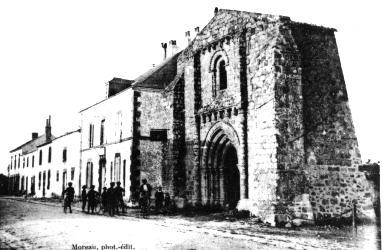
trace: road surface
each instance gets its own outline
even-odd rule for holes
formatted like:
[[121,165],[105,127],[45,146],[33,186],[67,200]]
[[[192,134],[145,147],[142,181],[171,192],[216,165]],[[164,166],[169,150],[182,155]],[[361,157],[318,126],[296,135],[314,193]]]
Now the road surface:
[[227,225],[231,226],[235,224],[214,223],[200,224],[195,222],[181,223],[179,219],[154,218],[146,219],[130,217],[112,217],[86,214],[79,211],[64,214],[61,207],[43,204],[34,203],[12,199],[0,198],[0,248],[30,249],[34,248],[47,249],[172,249],[298,249],[345,249],[350,248],[359,249],[364,246],[368,249],[376,248],[375,244],[367,245],[361,244],[348,244],[349,240],[312,237],[295,237],[292,230],[292,234],[269,233],[263,234],[259,232],[252,233],[247,229],[227,230]]

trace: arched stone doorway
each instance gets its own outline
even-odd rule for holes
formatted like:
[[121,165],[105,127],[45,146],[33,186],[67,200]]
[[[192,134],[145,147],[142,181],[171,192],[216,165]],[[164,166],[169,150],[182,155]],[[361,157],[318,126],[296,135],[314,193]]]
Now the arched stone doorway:
[[240,178],[241,174],[239,153],[240,147],[239,137],[233,128],[228,124],[220,122],[214,125],[207,134],[206,138],[203,143],[202,154],[200,173],[200,192],[202,205],[220,205],[226,207],[227,205],[230,209],[234,209],[241,197],[241,190],[243,190],[244,181]]
[[223,157],[223,166],[225,199],[224,197],[225,204],[229,206],[230,209],[234,209],[240,199],[240,173],[237,167],[238,162],[236,149],[232,145],[228,145],[226,153]]

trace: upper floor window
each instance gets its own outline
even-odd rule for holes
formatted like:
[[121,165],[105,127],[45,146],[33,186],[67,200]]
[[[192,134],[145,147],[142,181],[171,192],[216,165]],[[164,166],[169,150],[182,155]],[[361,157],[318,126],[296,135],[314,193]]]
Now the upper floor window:
[[18,168],[20,168],[20,153],[18,156]]
[[32,157],[32,167],[34,167],[34,154]]
[[13,156],[11,156],[11,158],[10,169],[12,169],[13,160]]
[[39,165],[42,165],[42,150],[40,150],[39,153]]
[[227,87],[227,75],[225,61],[223,60],[222,59],[219,63],[218,67],[219,79],[219,86],[220,90],[226,89]]
[[29,166],[29,157],[27,157],[27,164],[26,164],[28,168]]
[[71,169],[71,179],[73,182],[75,173],[75,169],[73,166]]
[[223,90],[227,88],[227,79],[226,64],[223,58],[223,57],[220,56],[216,58],[213,71],[214,75],[213,90],[214,96],[216,96],[218,91],[221,90]]
[[62,154],[63,158],[63,162],[66,162],[67,160],[67,150],[65,147],[63,150],[63,156]]
[[100,134],[100,145],[103,145],[104,141],[104,134],[105,124],[105,120],[103,120],[101,121]]
[[212,93],[213,97],[217,96],[219,92],[220,91],[226,89],[228,84],[227,77],[227,70],[226,66],[229,64],[228,59],[227,53],[223,50],[219,50],[215,52],[215,53],[212,57],[210,63],[210,67],[209,69],[212,74]]
[[48,163],[51,163],[52,154],[52,150],[51,147],[49,147],[48,152]]
[[94,141],[94,126],[95,125],[91,124],[89,126],[89,148],[93,147]]
[[14,157],[14,169],[16,169],[16,154]]
[[23,157],[23,168],[25,168],[25,157]]

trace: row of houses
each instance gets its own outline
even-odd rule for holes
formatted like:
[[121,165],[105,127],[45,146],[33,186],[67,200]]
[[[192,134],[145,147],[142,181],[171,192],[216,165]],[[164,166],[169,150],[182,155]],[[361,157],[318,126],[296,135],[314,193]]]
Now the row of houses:
[[[44,135],[33,134],[32,139],[11,151],[9,173],[12,189],[47,197],[61,193],[68,181],[72,181],[78,194],[82,185],[95,185],[98,190],[119,180],[127,191],[124,197],[135,199],[142,179],[147,179],[155,188],[160,186],[181,204],[197,205],[244,209],[272,224],[280,223],[287,212],[296,218],[323,220],[340,217],[353,208],[352,200],[357,200],[360,208],[364,213],[371,204],[373,192],[368,184],[364,173],[360,171],[361,157],[348,103],[348,98],[335,37],[335,29],[292,21],[289,17],[232,10],[215,10],[214,16],[203,29],[195,28],[196,35],[185,49],[167,58],[160,64],[133,80],[114,78],[107,85],[107,98],[80,111],[81,119],[80,129],[57,137],[52,135],[50,117],[47,121]],[[170,40],[171,46],[177,42]]]
[[12,193],[20,193],[31,194],[37,197],[49,197],[61,195],[63,189],[67,187],[67,182],[73,182],[77,188],[80,174],[79,166],[80,144],[80,130],[72,131],[60,136],[56,137],[51,133],[51,118],[46,120],[45,133],[39,137],[38,133],[32,133],[31,140],[10,151],[10,163],[8,168],[10,180],[9,183],[9,191]]

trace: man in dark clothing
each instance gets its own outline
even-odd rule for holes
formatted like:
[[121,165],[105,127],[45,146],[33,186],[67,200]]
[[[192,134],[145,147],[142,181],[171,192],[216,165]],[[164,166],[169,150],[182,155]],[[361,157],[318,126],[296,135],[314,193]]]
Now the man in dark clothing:
[[120,185],[121,185],[121,182],[118,181],[117,184],[117,186],[114,191],[115,191],[116,199],[117,199],[117,203],[116,210],[117,214],[119,214],[119,206],[121,206],[122,212],[123,214],[124,212],[124,206],[123,195],[125,191]]
[[68,206],[69,208],[70,213],[72,213],[71,204],[73,202],[75,190],[74,189],[71,182],[68,183],[68,188],[65,189],[63,193],[63,197],[65,194],[64,203],[64,211],[66,214],[66,210]]
[[108,199],[107,194],[107,188],[105,187],[103,187],[103,191],[101,195],[101,199],[103,211],[105,213],[107,210]]
[[85,185],[83,186],[82,187],[81,199],[82,201],[82,211],[84,212],[85,210],[87,197],[87,193],[86,190],[87,186]]
[[142,185],[141,185],[139,190],[140,196],[140,206],[144,216],[147,216],[149,212],[150,206],[150,202],[151,192],[152,188],[151,188],[150,184],[148,184],[146,179],[143,179],[142,181]]
[[166,192],[165,195],[164,202],[164,206],[166,211],[169,211],[171,204],[171,199],[169,193]]
[[164,198],[164,194],[162,190],[162,187],[160,186],[159,185],[158,190],[155,194],[155,204],[156,210],[158,210],[162,209],[163,205]]
[[96,199],[98,195],[99,195],[97,191],[94,190],[95,186],[93,185],[91,185],[90,189],[87,195],[88,201],[88,206],[87,210],[89,214],[90,211],[90,209],[93,215],[94,211],[96,204]]
[[114,188],[115,183],[113,182],[110,183],[110,187],[107,191],[108,203],[108,208],[109,214],[110,216],[114,216],[115,212],[115,209],[117,201]]

